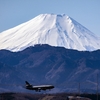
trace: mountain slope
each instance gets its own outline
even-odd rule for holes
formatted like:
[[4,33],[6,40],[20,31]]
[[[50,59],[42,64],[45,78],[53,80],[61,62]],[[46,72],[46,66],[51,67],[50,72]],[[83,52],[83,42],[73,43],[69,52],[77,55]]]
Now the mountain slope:
[[[33,85],[46,84],[52,84],[56,87],[55,88],[53,91],[57,92],[68,91],[74,92],[75,90],[77,93],[78,89],[78,83],[80,82],[81,87],[81,91],[86,89],[87,90],[96,90],[97,74],[100,75],[100,50],[92,52],[84,51],[71,50],[60,47],[52,47],[48,45],[37,45],[34,47],[30,47],[22,51],[18,52],[12,52],[5,50],[0,50],[0,62],[3,62],[1,63],[0,64],[0,85],[2,86],[2,90],[6,91],[9,90],[12,92],[13,91],[24,91],[22,92],[28,91],[22,87],[25,83],[26,80],[33,84]],[[98,81],[100,82],[100,80],[98,77]],[[100,90],[100,86],[98,86],[99,88]]]
[[100,49],[100,38],[96,36],[91,32],[80,24],[70,17],[66,15],[62,15],[48,14],[42,14],[38,16],[29,21],[15,27],[5,31],[1,33],[0,34],[0,49],[5,49],[13,51],[20,51],[30,46],[34,46],[36,44],[48,44],[52,46],[59,46],[64,47],[70,49],[84,50],[91,51],[98,49]]

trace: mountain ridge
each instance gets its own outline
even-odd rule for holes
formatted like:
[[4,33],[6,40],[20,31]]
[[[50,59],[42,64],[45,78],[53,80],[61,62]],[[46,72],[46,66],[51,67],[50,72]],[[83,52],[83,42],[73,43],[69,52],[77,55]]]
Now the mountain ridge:
[[[0,84],[5,84],[2,86],[2,90],[6,90],[7,89],[10,91],[22,91],[24,92],[28,90],[26,90],[19,84],[22,84],[23,85],[26,80],[30,82],[30,83],[39,84],[53,84],[55,87],[56,88],[52,91],[58,92],[73,91],[73,92],[78,90],[78,84],[80,81],[81,85],[81,91],[84,90],[91,90],[95,91],[96,89],[96,83],[97,73],[99,77],[100,69],[99,67],[100,63],[100,50],[90,52],[88,51],[81,51],[65,49],[64,47],[56,47],[43,44],[44,45],[36,45],[33,47],[28,47],[28,48],[18,52],[13,52],[5,50],[0,50],[0,75],[1,79],[0,80]],[[15,84],[11,86],[8,85],[5,85],[6,83],[9,84]],[[100,80],[98,77],[98,81],[100,82]],[[98,86],[99,88],[100,90],[100,86]],[[19,85],[19,86],[17,85],[18,83]]]

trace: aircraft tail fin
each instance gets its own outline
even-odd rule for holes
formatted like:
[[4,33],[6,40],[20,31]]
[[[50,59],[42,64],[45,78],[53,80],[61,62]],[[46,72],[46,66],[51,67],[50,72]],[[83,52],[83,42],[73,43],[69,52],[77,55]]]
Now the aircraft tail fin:
[[30,84],[26,81],[25,80],[26,86],[31,86],[31,84]]
[[32,85],[30,84],[26,81],[25,80],[27,90],[28,89],[32,89]]

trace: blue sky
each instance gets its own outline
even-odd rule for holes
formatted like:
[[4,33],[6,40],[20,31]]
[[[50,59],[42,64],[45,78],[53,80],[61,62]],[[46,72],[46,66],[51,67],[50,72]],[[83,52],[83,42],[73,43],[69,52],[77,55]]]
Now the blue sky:
[[16,26],[33,18],[40,14],[50,13],[59,14],[65,14],[71,17],[84,26],[94,33],[100,36],[100,0],[0,0],[0,32],[1,32],[8,29]]

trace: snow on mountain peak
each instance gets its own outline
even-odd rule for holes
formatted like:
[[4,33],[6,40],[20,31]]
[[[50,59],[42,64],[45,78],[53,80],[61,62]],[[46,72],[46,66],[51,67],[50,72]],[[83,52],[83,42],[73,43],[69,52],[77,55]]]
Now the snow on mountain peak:
[[100,38],[95,35],[86,28],[80,24],[70,17],[64,14],[60,15],[52,14],[41,14],[29,21],[19,25],[15,27],[0,33],[0,49],[5,49],[13,51],[20,51],[30,46],[34,46],[36,44],[48,44],[52,46],[59,46],[64,47],[70,49],[74,49],[82,51],[84,50],[91,51],[98,49],[100,49]]

